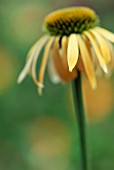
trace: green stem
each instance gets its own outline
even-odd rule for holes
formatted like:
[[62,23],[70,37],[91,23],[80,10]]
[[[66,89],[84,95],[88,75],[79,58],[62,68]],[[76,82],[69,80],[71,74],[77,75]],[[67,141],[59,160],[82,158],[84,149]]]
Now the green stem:
[[82,169],[84,170],[88,170],[87,152],[86,134],[85,129],[85,118],[84,109],[82,95],[81,79],[81,77],[80,73],[79,73],[77,78],[74,80],[73,85],[73,91],[74,103],[75,107],[76,115],[77,120],[79,129],[80,145],[81,149],[82,165]]

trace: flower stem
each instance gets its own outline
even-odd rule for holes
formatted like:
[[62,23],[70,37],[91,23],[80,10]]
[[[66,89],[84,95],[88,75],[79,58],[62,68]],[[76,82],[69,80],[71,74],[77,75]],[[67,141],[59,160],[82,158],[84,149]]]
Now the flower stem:
[[78,124],[79,129],[80,145],[81,149],[82,165],[82,169],[84,170],[88,170],[87,152],[86,134],[85,119],[84,109],[82,95],[81,79],[81,77],[80,73],[79,73],[77,78],[73,81],[73,95],[75,108],[76,116]]

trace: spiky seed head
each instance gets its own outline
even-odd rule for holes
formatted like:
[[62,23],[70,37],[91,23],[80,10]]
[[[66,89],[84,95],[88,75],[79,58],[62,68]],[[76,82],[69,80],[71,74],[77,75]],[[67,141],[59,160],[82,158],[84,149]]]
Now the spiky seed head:
[[80,34],[84,31],[92,28],[98,25],[99,23],[99,18],[93,10],[89,8],[85,7],[70,7],[72,8],[67,8],[55,11],[49,14],[44,20],[44,26],[47,31],[52,35],[58,35],[60,36],[65,35],[69,36],[71,33],[75,33]]

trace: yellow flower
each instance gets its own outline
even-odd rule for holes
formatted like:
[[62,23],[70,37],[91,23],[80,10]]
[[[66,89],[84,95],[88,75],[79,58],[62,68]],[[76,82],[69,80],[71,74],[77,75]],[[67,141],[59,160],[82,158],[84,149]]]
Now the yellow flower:
[[[108,71],[111,66],[112,58],[114,54],[113,48],[111,43],[114,43],[114,34],[105,29],[98,26],[99,22],[99,18],[94,11],[86,7],[72,7],[68,8],[59,10],[53,12],[46,17],[44,21],[44,29],[46,33],[43,37],[36,42],[31,49],[27,57],[27,62],[18,79],[19,84],[23,80],[28,73],[31,73],[33,80],[38,87],[38,90],[41,95],[42,91],[43,85],[43,80],[48,59],[49,59],[49,71],[52,81],[55,82],[61,81],[64,82],[75,79],[78,75],[78,71],[85,73],[90,83],[92,88],[95,89],[97,84],[96,83],[96,73],[99,67],[105,72],[103,73],[108,73]],[[43,47],[44,47],[44,51],[42,60],[39,72],[39,76],[37,79],[36,72],[36,67],[38,58]]]

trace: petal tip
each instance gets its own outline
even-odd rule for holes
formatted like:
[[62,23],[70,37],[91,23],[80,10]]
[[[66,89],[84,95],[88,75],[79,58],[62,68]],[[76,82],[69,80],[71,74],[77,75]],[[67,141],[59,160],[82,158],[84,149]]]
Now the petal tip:
[[38,85],[38,90],[37,88],[39,96],[42,96],[43,92],[42,94],[42,91],[44,87],[44,85],[40,83]]
[[69,72],[72,72],[73,68],[69,67]]
[[42,96],[42,88],[38,88],[38,92],[39,96]]
[[104,68],[104,71],[107,75],[108,73],[108,69],[107,68],[108,67]]
[[97,86],[97,85],[96,81],[95,84],[93,86],[93,90],[96,90]]
[[97,88],[97,84],[96,79],[93,79],[92,85],[92,89],[95,90]]
[[21,76],[20,74],[17,80],[17,84],[20,84],[23,80],[22,74]]

